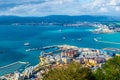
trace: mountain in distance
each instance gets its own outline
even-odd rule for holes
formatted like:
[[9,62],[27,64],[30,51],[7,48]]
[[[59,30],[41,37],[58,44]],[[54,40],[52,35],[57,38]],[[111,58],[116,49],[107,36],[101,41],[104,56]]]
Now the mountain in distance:
[[52,16],[38,17],[26,17],[12,16],[0,16],[0,24],[6,24],[21,23],[39,23],[43,22],[48,23],[61,23],[59,24],[69,23],[84,22],[103,22],[116,21],[120,21],[120,17],[112,16],[92,16],[86,15],[78,16],[74,16],[60,15],[50,15]]

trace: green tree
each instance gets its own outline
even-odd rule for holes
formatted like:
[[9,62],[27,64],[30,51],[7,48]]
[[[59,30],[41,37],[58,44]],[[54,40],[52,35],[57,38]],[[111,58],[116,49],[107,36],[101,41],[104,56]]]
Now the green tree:
[[69,64],[66,68],[60,68],[51,70],[44,76],[43,80],[94,80],[94,76],[92,74],[91,70],[87,68],[82,68],[80,64],[78,63],[72,62],[74,63]]
[[104,64],[102,69],[98,69],[94,74],[97,80],[120,80],[120,57],[118,56],[115,57],[109,60]]

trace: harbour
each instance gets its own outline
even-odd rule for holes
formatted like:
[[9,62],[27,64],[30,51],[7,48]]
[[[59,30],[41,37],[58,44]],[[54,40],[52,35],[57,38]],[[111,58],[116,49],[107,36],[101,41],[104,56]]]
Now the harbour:
[[0,80],[120,80],[120,14],[120,0],[0,0]]
[[[33,66],[29,65],[28,62],[23,62],[19,61],[8,65],[0,68],[1,69],[9,67],[13,65],[16,65],[18,63],[23,64],[27,64],[30,66],[25,67],[24,71],[22,73],[17,71],[14,71],[14,73],[11,72],[10,74],[4,73],[8,76],[4,76],[0,77],[3,78],[10,79],[15,78],[14,74],[15,75],[19,75],[18,74],[20,75],[18,77],[22,76],[22,78],[29,78],[27,79],[31,78],[32,75],[36,75],[34,78],[41,78],[42,80],[44,73],[46,73],[50,70],[48,69],[52,69],[64,67],[74,61],[75,62],[79,63],[85,67],[89,68],[93,71],[99,68],[101,68],[102,65],[106,63],[105,62],[115,56],[116,55],[112,53],[112,54],[102,50],[90,48],[80,48],[76,46],[74,46],[63,44],[65,45],[54,45],[59,49],[52,52],[49,52],[47,53],[42,51],[40,56],[39,57],[39,63],[37,65]],[[48,46],[51,48],[53,48],[53,46]],[[53,52],[57,52],[57,54],[54,54]],[[36,74],[40,74],[38,75]]]
[[0,67],[0,76],[2,76],[2,75],[10,73],[14,73],[14,71],[21,71],[19,72],[23,71],[26,66],[29,65],[29,62],[26,62],[18,61],[13,63],[12,63],[2,67]]
[[[51,26],[53,27],[48,26],[44,27],[40,26],[36,27],[32,26],[21,26],[15,27],[8,25],[10,26],[5,27],[7,25],[1,26],[0,27],[0,34],[4,33],[4,38],[1,34],[0,36],[0,40],[1,51],[4,51],[5,52],[0,54],[0,66],[9,65],[7,64],[13,63],[19,61],[29,62],[32,66],[36,65],[38,62],[38,56],[40,55],[40,51],[45,51],[45,52],[50,49],[53,49],[49,51],[55,54],[58,52],[62,52],[60,50],[56,50],[54,51],[52,50],[58,48],[58,45],[62,44],[66,44],[84,48],[89,48],[102,49],[106,47],[120,48],[119,45],[119,44],[108,43],[100,42],[100,43],[94,40],[94,38],[100,37],[105,35],[107,34],[100,35],[102,34],[95,34],[88,30],[87,30],[88,28],[91,29],[90,27],[69,27],[71,28],[60,26]],[[108,34],[113,40],[117,38],[118,41],[120,41],[119,37],[119,33],[111,33],[113,34]],[[20,68],[21,67],[21,63],[19,64],[16,63],[14,66],[15,67],[11,66],[13,70],[18,70],[18,67]],[[5,34],[7,29],[9,29],[9,33],[11,33],[14,35],[12,36]],[[61,29],[62,31],[62,32],[57,30]],[[26,31],[21,31],[23,29]],[[11,36],[7,38],[6,36]],[[46,46],[49,44],[51,46]],[[2,67],[5,68],[9,68],[7,67]],[[33,33],[30,32],[32,31]],[[5,41],[2,40],[4,39]],[[6,51],[3,50],[8,50]],[[18,64],[19,66],[17,66]],[[41,30],[42,29],[44,30]],[[13,30],[15,31],[12,31]],[[14,34],[15,33],[17,34]],[[114,36],[115,35],[117,36]],[[23,37],[20,37],[21,36]],[[99,39],[98,40],[99,42]],[[40,47],[41,46],[43,47]],[[9,69],[8,70],[9,72]]]

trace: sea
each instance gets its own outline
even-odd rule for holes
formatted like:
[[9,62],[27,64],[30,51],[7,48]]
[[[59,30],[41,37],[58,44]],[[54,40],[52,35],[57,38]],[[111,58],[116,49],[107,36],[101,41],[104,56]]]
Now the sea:
[[[92,30],[96,29],[94,27],[86,26],[81,26],[77,27],[73,26],[72,27],[58,26],[50,26],[32,25],[0,25],[0,67],[19,61],[28,62],[33,66],[39,63],[39,58],[41,50],[35,51],[27,52],[24,50],[31,48],[38,48],[46,46],[57,45],[62,45],[64,44],[76,46],[80,47],[100,49],[111,47],[112,48],[120,48],[120,33],[115,32],[115,33],[101,34],[97,34],[92,32]],[[23,44],[27,42],[31,43],[30,44],[30,46],[26,46]],[[103,42],[97,42],[93,39],[96,38]],[[111,42],[113,43],[110,43]]]

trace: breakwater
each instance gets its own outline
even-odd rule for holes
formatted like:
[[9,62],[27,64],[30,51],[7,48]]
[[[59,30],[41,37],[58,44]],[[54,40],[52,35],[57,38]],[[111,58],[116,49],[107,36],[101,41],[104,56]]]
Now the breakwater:
[[15,62],[2,67],[0,67],[0,70],[14,65],[19,64],[28,64],[30,62],[26,62],[18,61],[19,62]]

